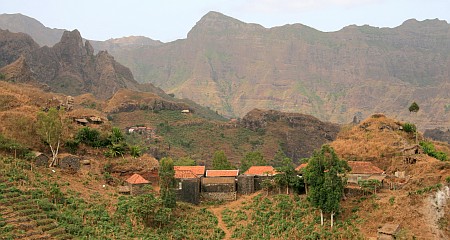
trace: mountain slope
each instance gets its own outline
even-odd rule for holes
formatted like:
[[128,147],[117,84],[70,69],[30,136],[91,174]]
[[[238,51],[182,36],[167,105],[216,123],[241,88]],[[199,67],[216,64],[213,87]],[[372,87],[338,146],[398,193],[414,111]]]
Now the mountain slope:
[[[169,92],[188,98],[217,110],[227,116],[242,116],[253,108],[272,109],[310,114],[325,120],[344,123],[350,122],[355,113],[361,112],[365,117],[374,112],[385,112],[400,118],[414,120],[421,127],[429,128],[435,126],[449,125],[449,113],[445,111],[445,106],[450,100],[450,74],[447,70],[450,63],[449,55],[450,27],[445,21],[433,20],[418,21],[410,19],[397,28],[379,28],[367,26],[350,26],[336,32],[324,33],[300,24],[288,25],[267,29],[255,24],[248,24],[216,12],[210,12],[201,19],[189,33],[187,39],[179,40],[154,47],[142,47],[138,49],[127,49],[114,53],[117,59],[132,70],[138,81],[149,81]],[[413,101],[418,102],[422,109],[416,116],[408,116],[407,106]]]

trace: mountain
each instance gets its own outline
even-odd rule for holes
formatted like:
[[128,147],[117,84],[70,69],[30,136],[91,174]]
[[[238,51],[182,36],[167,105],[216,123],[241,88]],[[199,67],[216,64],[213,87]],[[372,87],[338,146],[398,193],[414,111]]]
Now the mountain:
[[33,18],[20,14],[0,14],[0,29],[7,29],[12,32],[18,33],[19,32],[25,33],[29,35],[41,46],[48,46],[50,47],[57,43],[60,39],[65,30],[63,29],[50,28],[46,27],[40,22]]
[[[0,29],[6,29],[15,33],[25,33],[29,35],[41,46],[47,46],[51,47],[59,42],[63,34],[67,30],[63,29],[49,28],[45,26],[40,22],[33,18],[20,14],[0,14]],[[90,40],[90,42],[96,52],[104,50],[109,52],[113,52],[117,49],[138,47],[145,46],[156,46],[163,43],[143,36],[131,36],[129,37],[117,38],[104,41],[96,41]]]
[[[93,47],[108,49],[118,62],[130,68],[138,82],[149,82],[178,97],[190,99],[230,117],[242,117],[254,108],[310,114],[322,120],[343,123],[349,123],[355,115],[365,118],[375,112],[382,112],[401,120],[415,122],[421,129],[449,128],[450,76],[449,68],[450,28],[446,21],[434,20],[419,21],[412,19],[395,28],[382,28],[352,25],[335,32],[322,32],[301,24],[295,24],[269,28],[243,22],[217,12],[210,12],[201,18],[188,34],[187,38],[167,43],[154,42],[137,37],[109,40],[98,44],[93,42]],[[407,109],[414,100],[420,105],[420,111],[416,114],[410,114]]]
[[[102,51],[95,55],[92,47],[87,40],[84,44],[79,32],[75,30],[71,32],[66,31],[59,42],[52,47],[46,46],[29,51],[28,44],[21,44],[25,41],[18,39],[14,45],[25,46],[23,51],[28,53],[2,69],[8,81],[17,81],[17,79],[25,79],[22,74],[25,71],[28,75],[31,71],[31,78],[42,84],[47,85],[51,91],[64,93],[70,95],[79,95],[85,93],[91,93],[100,98],[105,99],[111,97],[119,88],[127,88],[137,90],[139,85],[134,79],[130,70],[117,62],[106,51]],[[3,31],[1,35],[22,35]],[[8,55],[1,51],[1,56]],[[29,42],[30,38],[24,38]],[[29,71],[24,70],[27,66]],[[15,52],[21,53],[17,49]]]
[[[189,98],[229,116],[241,117],[250,110],[256,108],[311,114],[323,120],[344,123],[350,122],[355,114],[359,112],[365,117],[375,112],[383,112],[399,119],[413,121],[423,129],[449,125],[450,112],[445,111],[450,99],[450,74],[448,70],[450,62],[450,25],[444,21],[434,20],[417,21],[409,20],[395,28],[380,28],[368,26],[349,26],[335,32],[322,32],[300,24],[287,25],[268,29],[256,24],[248,24],[216,12],[210,12],[197,22],[186,38],[157,46],[123,50],[115,52],[116,59],[131,69],[139,82],[149,81],[169,92],[184,98]],[[407,108],[414,101],[418,102],[422,109],[415,115],[410,115]]]

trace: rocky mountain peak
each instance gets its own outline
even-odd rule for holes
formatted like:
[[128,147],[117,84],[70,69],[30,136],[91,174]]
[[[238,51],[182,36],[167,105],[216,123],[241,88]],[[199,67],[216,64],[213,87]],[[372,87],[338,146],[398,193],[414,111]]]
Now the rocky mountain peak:
[[235,32],[241,32],[259,30],[266,29],[262,26],[257,24],[246,23],[218,12],[210,11],[200,19],[188,34],[188,38],[197,35],[204,33],[213,34],[229,34]]

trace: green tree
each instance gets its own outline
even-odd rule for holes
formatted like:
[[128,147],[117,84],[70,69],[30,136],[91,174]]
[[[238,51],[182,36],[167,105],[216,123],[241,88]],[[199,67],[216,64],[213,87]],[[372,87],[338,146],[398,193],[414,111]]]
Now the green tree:
[[[417,114],[417,113],[419,110],[419,105],[415,102],[413,102],[408,109],[411,112],[413,112]],[[417,128],[416,126],[415,131],[416,145],[418,142],[418,135]]]
[[333,218],[340,208],[340,201],[343,195],[344,186],[346,181],[342,177],[350,168],[346,161],[340,160],[336,153],[334,152],[333,148],[328,145],[324,145],[319,151],[315,151],[313,155],[310,159],[307,166],[304,170],[304,174],[305,180],[309,187],[308,199],[312,205],[320,210],[321,216],[321,225],[323,225],[323,212],[331,214],[331,227],[333,227]]
[[240,171],[243,172],[247,171],[251,166],[263,166],[267,165],[267,161],[266,161],[261,153],[262,152],[248,152],[243,159],[241,159]]
[[212,163],[212,168],[215,170],[230,170],[234,169],[234,168],[231,163],[230,163],[223,150],[219,150],[221,151],[216,151],[213,156]]
[[411,113],[412,112],[417,113],[419,110],[419,105],[415,102],[413,102],[408,109]]
[[160,162],[159,174],[160,182],[160,195],[163,202],[163,206],[167,208],[174,208],[176,205],[175,185],[176,184],[174,176],[175,173],[174,168],[174,163],[172,159],[170,158],[162,158]]
[[38,113],[37,118],[37,132],[44,142],[49,146],[52,153],[52,160],[49,165],[49,168],[55,164],[59,150],[63,129],[62,114],[57,109],[52,107],[46,112],[42,111]]
[[283,150],[280,148],[276,153],[274,156],[274,158],[269,162],[269,166],[270,165],[276,168],[277,167],[281,167],[283,166],[283,162],[286,157],[287,159],[287,157]]
[[121,130],[117,127],[113,127],[111,131],[111,135],[109,136],[109,140],[112,144],[116,144],[124,140],[124,136]]
[[289,194],[289,189],[292,188],[297,188],[299,187],[301,182],[295,169],[291,158],[285,157],[283,160],[282,166],[276,168],[276,169],[278,173],[274,177],[275,183],[280,187],[285,187],[286,189],[286,194]]
[[181,157],[177,159],[174,163],[175,166],[195,166],[197,165],[195,160],[194,160],[189,157]]

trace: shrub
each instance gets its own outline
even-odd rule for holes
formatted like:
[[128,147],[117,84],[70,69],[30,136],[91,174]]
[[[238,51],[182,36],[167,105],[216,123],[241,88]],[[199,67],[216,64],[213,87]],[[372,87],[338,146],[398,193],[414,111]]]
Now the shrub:
[[441,161],[447,161],[448,159],[448,157],[446,153],[445,152],[437,151],[436,151],[434,146],[433,143],[424,141],[422,141],[419,143],[422,148],[424,152],[424,153]]
[[71,153],[71,154],[75,154],[77,152],[79,145],[79,141],[75,140],[67,140],[64,145],[67,151]]
[[82,127],[78,132],[75,138],[76,141],[80,142],[92,147],[104,147],[110,144],[109,143],[109,142],[101,138],[100,133],[98,130],[89,128],[90,127]]
[[404,131],[409,133],[414,132],[416,132],[416,125],[411,123],[404,123],[403,126],[402,125]]

